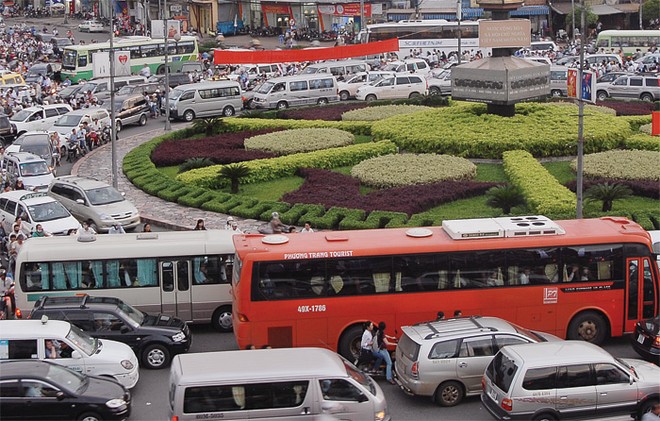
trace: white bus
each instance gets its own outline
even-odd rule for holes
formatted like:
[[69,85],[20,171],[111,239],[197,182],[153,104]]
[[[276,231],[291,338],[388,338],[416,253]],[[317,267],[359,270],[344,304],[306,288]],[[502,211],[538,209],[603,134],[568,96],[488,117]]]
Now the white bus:
[[[150,68],[152,74],[165,74],[165,44],[163,39],[153,39],[143,36],[128,36],[115,39],[113,47],[115,51],[128,51],[130,55],[131,72],[136,75],[146,63]],[[109,41],[101,43],[68,46],[63,49],[61,77],[64,81],[68,77],[74,84],[82,80],[89,80],[93,78],[93,54],[97,52],[110,51]],[[199,51],[196,36],[182,36],[178,42],[168,41],[168,59],[171,72],[175,72],[177,67],[184,62],[197,60]]]
[[[420,50],[424,58],[427,52],[433,50],[442,51],[446,54],[458,50],[458,21],[434,20],[402,21],[368,25],[366,31],[359,32],[359,39],[361,43],[380,41],[395,38],[399,38],[399,58],[409,57],[412,50]],[[479,21],[461,21],[460,25],[461,33],[461,51],[472,50],[476,53],[480,49],[484,57],[492,50],[479,47]]]
[[230,289],[233,265],[234,248],[231,232],[222,230],[194,231],[101,235],[80,238],[73,236],[38,238],[32,238],[26,241],[17,258],[15,277],[16,283],[15,293],[16,307],[26,315],[37,300],[44,295],[57,296],[80,294],[116,297],[146,312],[161,313],[178,317],[187,322],[202,323],[211,322],[217,330],[230,331],[232,327]]

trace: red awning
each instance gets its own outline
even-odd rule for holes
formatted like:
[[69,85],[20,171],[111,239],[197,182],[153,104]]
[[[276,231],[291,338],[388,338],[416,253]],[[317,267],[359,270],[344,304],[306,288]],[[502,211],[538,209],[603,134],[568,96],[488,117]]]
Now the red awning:
[[295,50],[262,50],[256,51],[214,50],[214,64],[218,65],[237,64],[259,64],[300,62],[315,61],[337,59],[343,59],[399,51],[398,38],[387,40],[368,43],[334,47],[325,47]]

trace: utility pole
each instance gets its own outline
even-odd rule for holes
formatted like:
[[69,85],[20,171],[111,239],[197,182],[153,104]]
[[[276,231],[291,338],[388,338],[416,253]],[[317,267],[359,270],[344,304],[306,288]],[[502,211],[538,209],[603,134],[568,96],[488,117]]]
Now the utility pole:
[[111,127],[110,132],[111,136],[112,184],[114,188],[118,188],[118,173],[117,150],[117,135],[116,131],[117,127],[116,121],[115,100],[115,61],[114,38],[114,25],[112,1],[109,2],[110,12],[110,49],[109,53],[110,67],[110,111]]
[[364,0],[360,0],[360,32],[364,27],[365,29],[364,20]]
[[[583,219],[583,169],[584,147],[584,101],[582,97],[582,85],[584,66],[584,47],[586,39],[586,32],[585,28],[586,24],[585,9],[584,0],[581,0],[580,11],[580,50],[579,57],[580,61],[578,73],[577,87],[578,105],[578,132],[577,155],[577,179],[576,194],[577,198],[576,211],[576,219]],[[596,94],[592,91],[592,95]]]
[[163,32],[164,36],[165,52],[164,56],[165,62],[165,117],[166,117],[164,130],[171,131],[170,115],[169,96],[169,72],[169,58],[167,18],[167,0],[163,0],[163,10],[162,14],[163,22]]
[[461,63],[462,57],[462,53],[461,49],[462,45],[461,46],[462,42],[461,36],[462,36],[461,30],[462,10],[462,5],[461,0],[457,0],[456,10],[456,14],[458,26],[458,65],[462,64]]
[[643,0],[640,0],[639,17],[639,29],[642,30],[643,30]]
[[420,4],[421,0],[414,0],[415,2],[415,20],[419,20],[420,18]]

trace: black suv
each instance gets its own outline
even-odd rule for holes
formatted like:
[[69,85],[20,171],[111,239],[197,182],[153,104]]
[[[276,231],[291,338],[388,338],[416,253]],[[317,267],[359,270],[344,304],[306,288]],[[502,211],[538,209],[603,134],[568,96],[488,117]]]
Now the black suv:
[[180,319],[160,314],[156,316],[149,315],[113,297],[94,297],[87,295],[77,296],[53,297],[43,296],[36,303],[30,315],[31,319],[38,319],[45,315],[52,319],[68,321],[86,332],[92,337],[112,340],[125,343],[133,349],[144,367],[158,369],[168,366],[173,356],[188,351],[192,341],[192,336],[188,326]]
[[11,123],[8,116],[4,114],[0,114],[0,140],[3,146],[11,143],[16,137],[17,131],[17,126]]

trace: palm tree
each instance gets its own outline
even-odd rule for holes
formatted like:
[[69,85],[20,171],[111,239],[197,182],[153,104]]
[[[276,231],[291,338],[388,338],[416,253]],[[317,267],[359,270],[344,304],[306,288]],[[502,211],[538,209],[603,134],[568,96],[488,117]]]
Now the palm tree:
[[238,193],[240,180],[250,175],[250,168],[243,163],[234,163],[222,167],[218,174],[219,184],[224,180],[230,180],[230,192],[234,194]]
[[623,184],[605,182],[594,185],[587,189],[585,193],[586,198],[591,201],[602,201],[602,212],[612,211],[613,201],[629,197],[632,193],[631,189],[627,186]]
[[192,127],[195,131],[199,133],[203,132],[207,136],[211,136],[215,133],[220,133],[224,123],[222,118],[216,117],[210,118],[198,119],[194,121]]
[[486,193],[488,198],[486,204],[492,207],[502,209],[503,213],[508,215],[513,207],[524,204],[524,198],[519,188],[515,186],[507,184],[502,186],[496,186],[489,189]]

